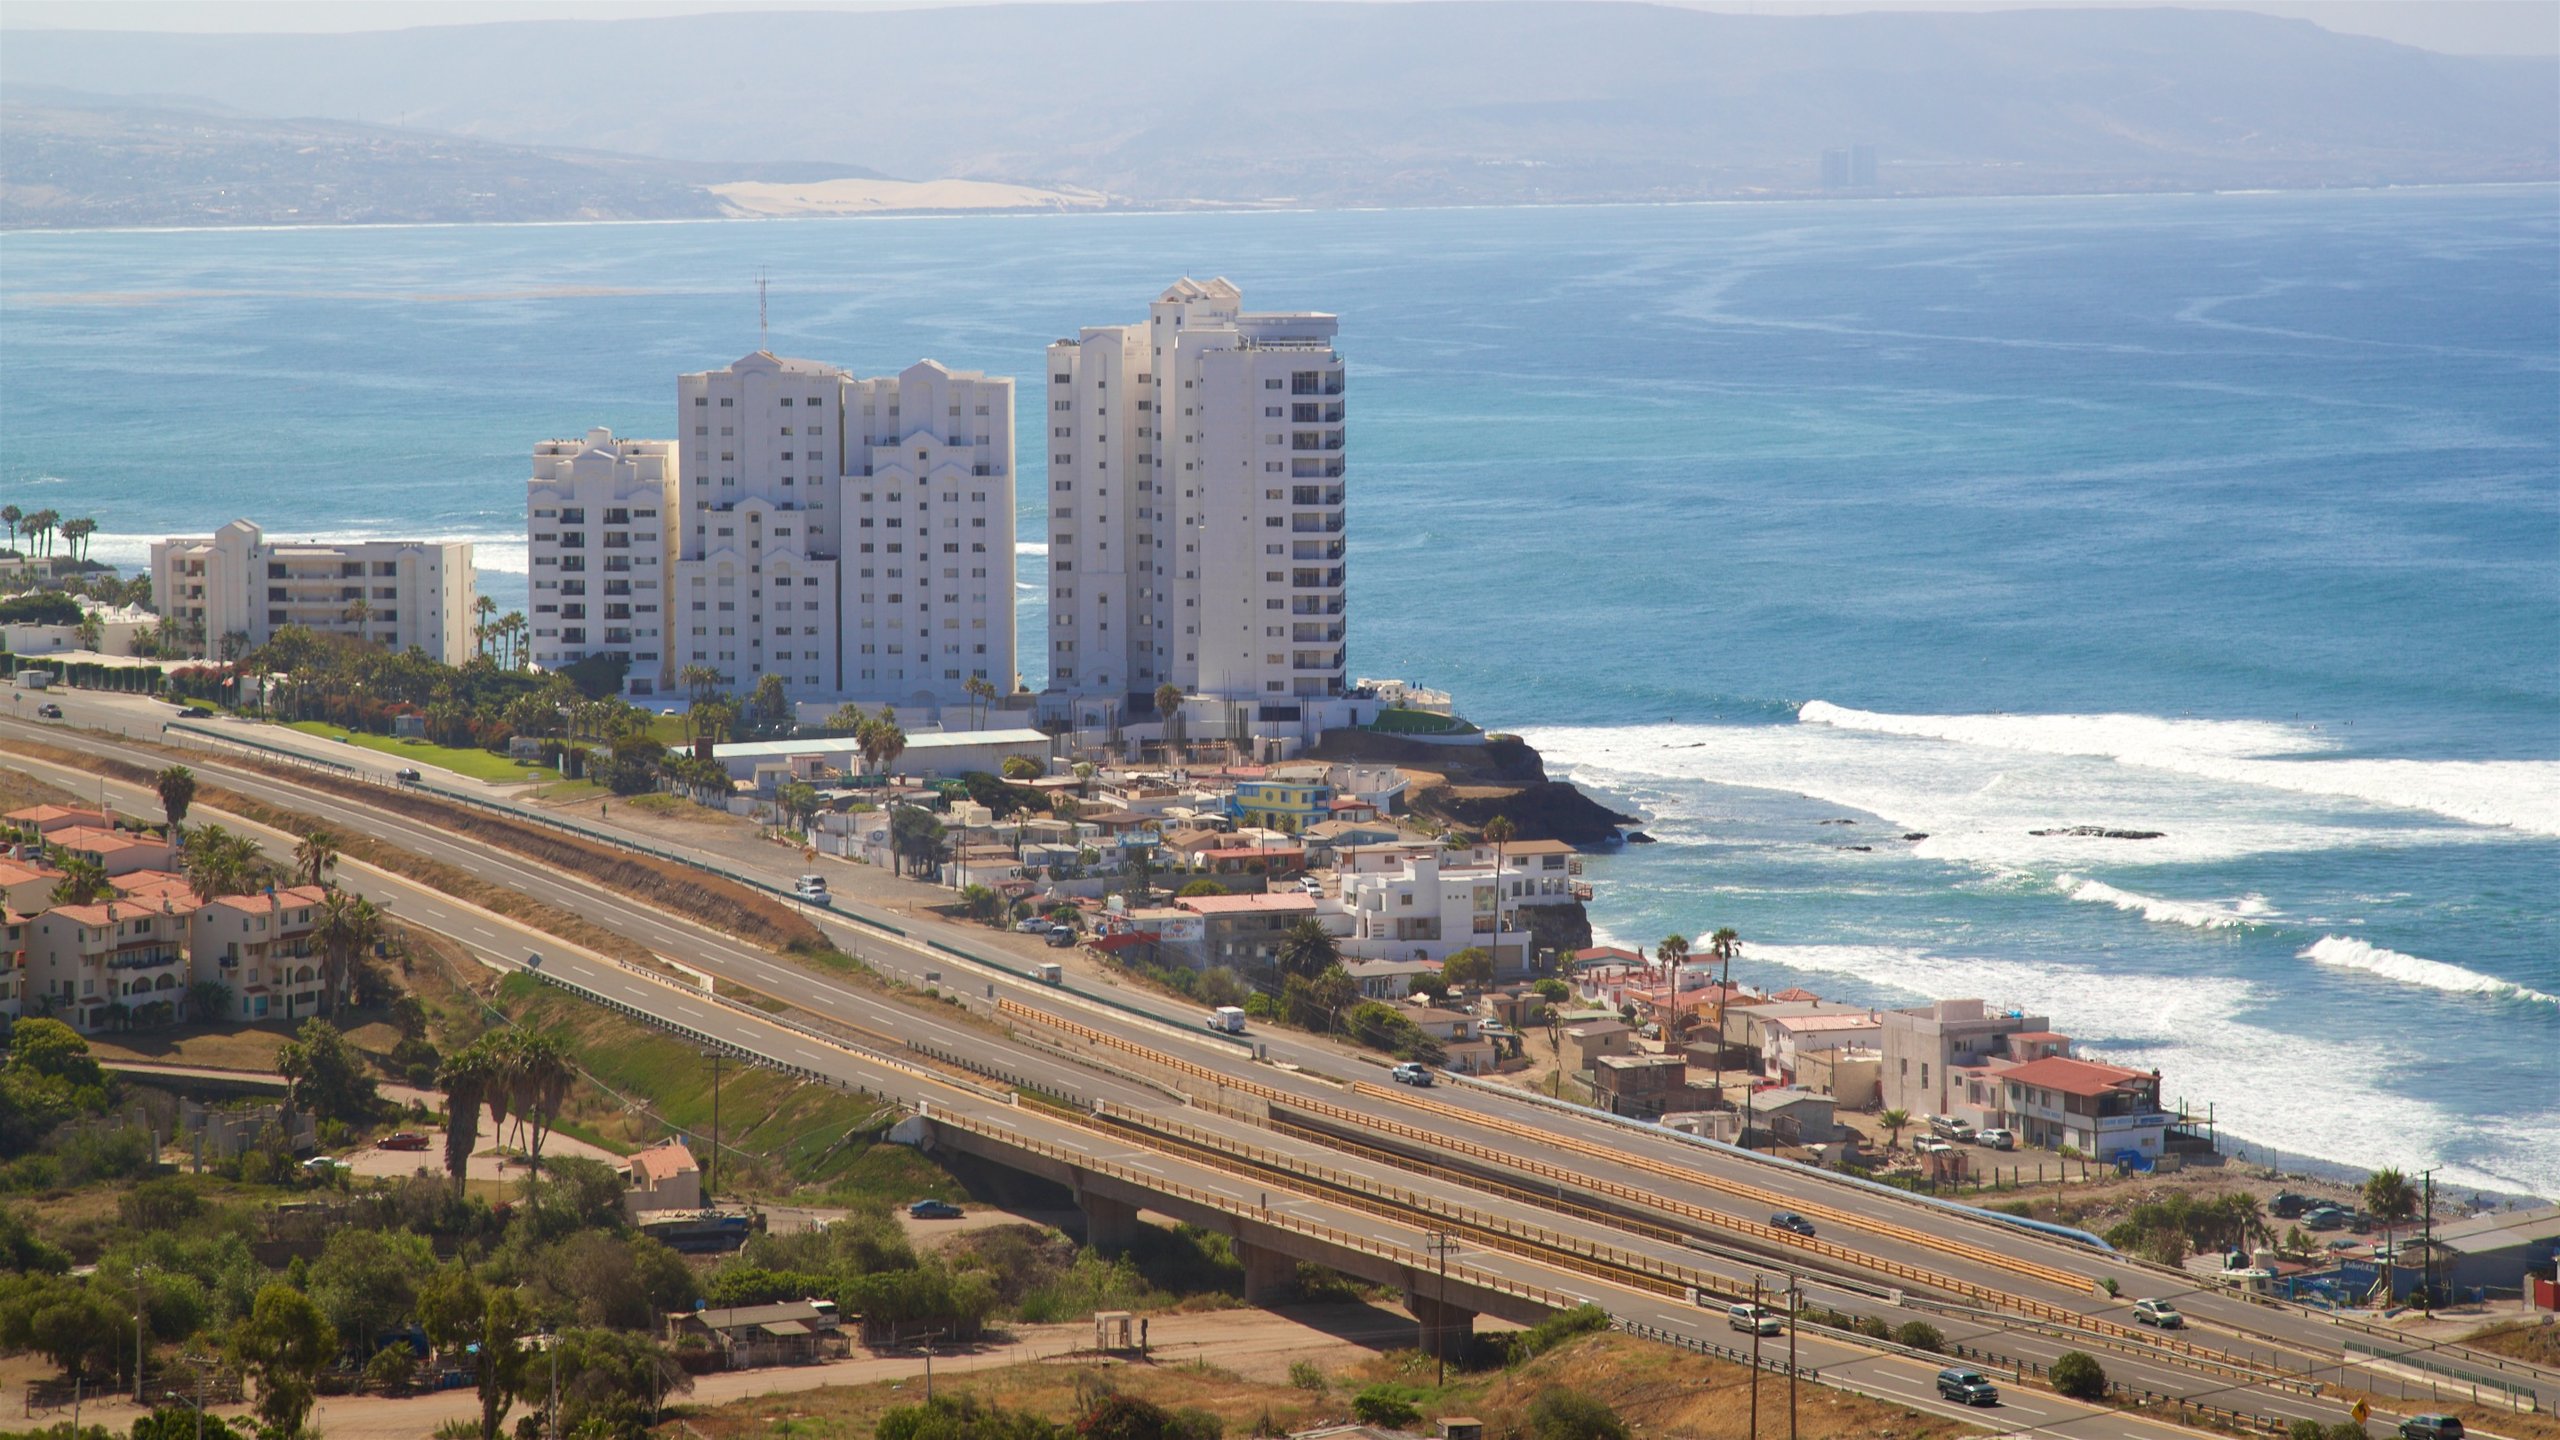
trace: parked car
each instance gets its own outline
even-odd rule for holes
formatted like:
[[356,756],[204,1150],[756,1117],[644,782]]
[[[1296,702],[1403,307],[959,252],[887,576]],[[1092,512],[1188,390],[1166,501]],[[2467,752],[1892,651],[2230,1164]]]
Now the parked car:
[[1061,926],[1050,929],[1044,936],[1044,944],[1051,948],[1065,948],[1073,946],[1076,942],[1075,932],[1069,928]]
[[2305,1228],[2314,1231],[2326,1231],[2346,1228],[2353,1218],[2348,1211],[2334,1205],[2320,1205],[2304,1213],[2301,1220]]
[[1045,934],[1053,928],[1052,923],[1047,919],[1035,916],[1018,921],[1014,927],[1017,933],[1029,935]]
[[209,708],[199,705],[189,705],[182,709],[180,718],[192,718],[197,719],[212,718],[215,712]]
[[319,1175],[350,1168],[346,1162],[330,1156],[322,1155],[312,1157],[302,1162],[301,1167],[307,1174]]
[[429,1147],[429,1139],[424,1133],[404,1131],[385,1136],[379,1143],[379,1148],[388,1151],[426,1151]]
[[2164,1329],[2177,1329],[2184,1328],[2183,1316],[2170,1301],[2145,1298],[2136,1301],[2133,1308],[2134,1316],[2138,1323],[2151,1325]]
[[1995,1385],[1978,1371],[1960,1367],[1949,1367],[1938,1372],[1936,1379],[1937,1392],[1944,1398],[1970,1406],[1989,1406],[1999,1404],[1999,1393]]
[[1764,1336],[1779,1335],[1782,1330],[1781,1320],[1777,1313],[1764,1306],[1747,1303],[1739,1303],[1728,1306],[1728,1322],[1731,1329],[1745,1333],[1754,1333]]
[[45,702],[38,707],[37,713],[40,718],[51,719],[63,719],[63,711],[57,703]]
[[529,951],[524,962],[527,969],[539,969],[543,962],[543,957],[539,951]]
[[2400,1423],[2397,1433],[2404,1440],[2461,1440],[2466,1433],[2462,1421],[2454,1416],[2430,1414],[2422,1414],[2409,1417]]
[[2003,1151],[2014,1150],[2016,1145],[2015,1133],[2005,1128],[1992,1127],[1977,1131],[1973,1142],[1980,1147]]
[[1434,1082],[1429,1068],[1414,1062],[1398,1063],[1390,1070],[1390,1078],[1396,1082],[1418,1087],[1429,1088]]
[[423,776],[417,768],[404,768],[394,772],[394,777],[397,782],[407,784],[419,784]]
[[912,1203],[909,1207],[910,1218],[919,1219],[960,1219],[964,1213],[960,1207],[939,1199],[927,1198]]
[[2294,1192],[2279,1192],[2269,1203],[2269,1210],[2276,1218],[2293,1219],[2301,1217],[2314,1203],[2311,1198]]
[[1769,1216],[1769,1225],[1808,1237],[1815,1236],[1815,1226],[1796,1212],[1782,1211]]

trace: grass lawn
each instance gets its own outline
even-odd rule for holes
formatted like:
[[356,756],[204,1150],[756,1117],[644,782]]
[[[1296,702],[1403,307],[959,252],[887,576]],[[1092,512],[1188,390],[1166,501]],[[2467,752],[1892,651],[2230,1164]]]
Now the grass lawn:
[[549,768],[525,765],[492,752],[435,745],[422,740],[399,739],[355,732],[320,721],[292,722],[289,728],[327,739],[342,739],[356,746],[408,760],[420,766],[437,766],[474,779],[502,783],[557,780],[557,773]]

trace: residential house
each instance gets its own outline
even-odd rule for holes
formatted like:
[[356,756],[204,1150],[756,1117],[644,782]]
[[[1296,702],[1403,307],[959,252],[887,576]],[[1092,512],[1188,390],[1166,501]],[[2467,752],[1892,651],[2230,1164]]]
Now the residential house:
[[0,902],[13,914],[32,915],[50,907],[54,888],[63,878],[63,872],[40,859],[17,859],[0,856]]
[[635,1221],[645,1211],[691,1211],[703,1208],[702,1174],[685,1143],[673,1141],[631,1155],[624,1168],[627,1185],[623,1198],[626,1214]]
[[109,828],[73,824],[52,830],[43,837],[57,859],[70,855],[99,867],[111,878],[136,871],[165,869],[171,861],[171,847],[165,839]]
[[1594,1059],[1592,1074],[1596,1104],[1613,1114],[1643,1118],[1653,1118],[1669,1111],[1687,1108],[1694,1094],[1687,1085],[1687,1065],[1680,1056],[1649,1054],[1601,1054]]
[[1872,1045],[1881,1034],[1882,1022],[1873,1011],[1847,1013],[1826,1009],[1807,1014],[1768,1014],[1761,1020],[1762,1072],[1792,1085],[1798,1081],[1801,1058],[1814,1052],[1850,1045]]
[[706,1341],[721,1356],[725,1368],[738,1369],[769,1365],[814,1363],[847,1350],[834,1303],[818,1300],[678,1312],[668,1315],[667,1338],[681,1347],[688,1339]]
[[1331,818],[1331,788],[1320,780],[1294,777],[1284,778],[1273,777],[1239,782],[1233,794],[1233,812],[1240,824],[1267,828],[1289,834],[1299,834]]
[[2071,1147],[2092,1158],[2113,1159],[2128,1153],[2150,1159],[2162,1153],[2166,1131],[2176,1118],[2161,1111],[2158,1073],[2053,1056],[2012,1067],[2000,1073],[2009,1125],[2024,1144],[2048,1148]]
[[1881,1015],[1880,1047],[1883,1059],[1882,1102],[1886,1108],[1901,1108],[1914,1115],[1951,1114],[1962,1088],[1952,1070],[1980,1065],[2000,1053],[2002,1037],[2019,1032],[2049,1032],[2049,1019],[2016,1011],[1992,1012],[1978,999],[1951,999],[1912,1009],[1885,1011]]
[[1466,1013],[1421,1004],[1409,998],[1401,1009],[1405,1017],[1443,1046],[1443,1068],[1462,1073],[1474,1073],[1491,1069],[1496,1059],[1494,1045],[1482,1035],[1480,1018]]
[[125,1013],[147,1024],[175,1018],[187,983],[184,914],[165,904],[138,903],[120,898],[96,904],[56,907],[34,918],[26,927],[24,1005],[29,1012],[49,1013],[85,1033],[104,1028]]
[[1830,1097],[1838,1107],[1861,1110],[1877,1104],[1880,1094],[1882,1057],[1880,1049],[1852,1043],[1800,1053],[1793,1076],[1794,1082],[1810,1092]]
[[1202,932],[1198,949],[1200,966],[1222,966],[1250,976],[1273,967],[1283,938],[1298,921],[1317,917],[1318,902],[1301,891],[1289,890],[1260,894],[1183,897],[1175,900],[1175,907],[1201,916]]
[[13,831],[25,839],[37,839],[69,826],[112,827],[111,817],[102,810],[44,804],[8,812],[4,817]]
[[1344,952],[1364,958],[1444,959],[1461,949],[1482,948],[1491,953],[1496,979],[1518,977],[1529,970],[1534,936],[1517,922],[1517,901],[1505,895],[1491,870],[1445,870],[1438,855],[1410,855],[1390,873],[1341,873],[1342,901],[1355,922]]
[[314,886],[298,886],[254,895],[226,896],[207,902],[192,915],[187,944],[193,981],[217,981],[229,987],[233,996],[233,1018],[252,1021],[273,1018],[297,1020],[317,1013],[322,997],[321,953],[316,934],[324,890]]
[[1345,967],[1364,998],[1399,1001],[1410,993],[1412,982],[1417,976],[1438,974],[1441,968],[1436,962],[1405,960],[1348,960]]
[[1593,1070],[1601,1057],[1630,1055],[1636,1050],[1635,1033],[1632,1028],[1614,1019],[1604,1019],[1571,1026],[1560,1030],[1558,1051],[1561,1065],[1569,1074]]
[[1834,1119],[1834,1099],[1797,1087],[1779,1087],[1751,1093],[1746,1108],[1750,1130],[1766,1134],[1780,1144],[1799,1146],[1833,1143],[1842,1134]]

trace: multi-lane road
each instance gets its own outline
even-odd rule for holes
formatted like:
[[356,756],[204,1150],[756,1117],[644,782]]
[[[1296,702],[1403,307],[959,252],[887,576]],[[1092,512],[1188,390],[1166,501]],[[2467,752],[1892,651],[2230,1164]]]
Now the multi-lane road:
[[[408,849],[598,922],[665,955],[857,1030],[854,1050],[605,959],[394,876],[363,872],[359,883],[400,917],[511,965],[539,949],[549,974],[663,1024],[906,1104],[974,1114],[1001,1108],[983,1091],[880,1060],[903,1045],[976,1060],[1111,1113],[1199,1121],[1162,1087],[1186,1068],[1232,1078],[1286,1125],[1254,1130],[1252,1145],[1288,1164],[1413,1197],[1412,1225],[1305,1192],[1280,1204],[1327,1226],[1359,1229],[1417,1252],[1434,1213],[1571,1232],[1714,1292],[1796,1277],[1810,1299],[1856,1313],[1928,1319],[1953,1339],[2030,1366],[2070,1348],[2095,1349],[2114,1377],[2136,1389],[2274,1417],[2337,1419],[2338,1403],[2308,1393],[2309,1385],[2394,1388],[2351,1369],[2337,1328],[2321,1317],[2184,1288],[2183,1277],[1946,1207],[1502,1092],[1454,1083],[1410,1096],[1376,1085],[1376,1067],[1309,1036],[1257,1034],[1269,1064],[1250,1064],[1236,1045],[1201,1033],[1190,1009],[1118,991],[1106,999],[1030,983],[981,931],[909,918],[807,910],[838,943],[880,969],[918,982],[933,971],[982,1011],[1002,1005],[1014,1029],[1059,1043],[1037,1045],[842,984],[684,918],[650,909],[582,878],[430,829],[367,803],[238,765],[217,748],[197,748],[189,760],[209,780],[354,833],[378,834]],[[1583,1272],[1566,1279],[1536,1256],[1480,1248],[1467,1263],[1520,1283],[1590,1295],[1627,1322],[1722,1342],[1721,1317]],[[1017,1107],[993,1118],[1115,1164],[1240,1199],[1252,1182],[1157,1138],[1153,1146]],[[134,697],[61,696],[74,726],[42,726],[51,742],[157,769],[166,755],[127,746],[102,730],[156,741],[172,710]],[[1928,1363],[1807,1336],[1805,1359],[1824,1379],[1931,1406]],[[2016,1387],[1991,1424],[2040,1433],[2154,1435],[2163,1427]],[[2199,1324],[2183,1353],[2127,1331],[2125,1306],[2096,1292],[2100,1278],[2114,1278],[2123,1295],[2173,1295]],[[770,885],[785,882],[797,859],[777,850],[772,861],[708,852],[684,857]],[[1662,1209],[1628,1206],[1630,1224],[1540,1200],[1563,1187],[1581,1201],[1615,1194],[1654,1200]],[[10,762],[86,795],[102,783],[96,774],[16,755]],[[1762,1224],[1775,1208],[1813,1215],[1822,1237],[1808,1247]],[[385,778],[396,760],[331,746],[325,759]],[[1886,1288],[1967,1300],[1970,1311],[1900,1307]],[[1100,1066],[1071,1059],[1081,1033],[1122,1048]],[[121,809],[154,814],[155,797],[105,781]],[[0,715],[0,739],[35,736],[35,726]],[[274,744],[275,729],[243,730],[244,738]],[[2553,1377],[2509,1374],[2538,1389]],[[652,835],[651,848],[685,852]]]

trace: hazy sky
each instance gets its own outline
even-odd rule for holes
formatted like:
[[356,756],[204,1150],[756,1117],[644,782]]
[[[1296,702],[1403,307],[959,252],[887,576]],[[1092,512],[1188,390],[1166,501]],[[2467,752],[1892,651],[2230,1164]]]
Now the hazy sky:
[[[10,0],[0,8],[0,27],[196,31],[350,31],[535,18],[619,18],[700,13],[723,9],[758,10],[908,8],[894,0]],[[2312,20],[2336,32],[2372,35],[2444,53],[2560,56],[2560,0],[2235,0],[2190,8],[2244,9]],[[1951,10],[2073,7],[2090,4],[2157,4],[2160,0],[1684,0],[1699,8],[1758,13],[1833,13],[1890,9]],[[914,0],[916,4],[965,3],[972,0]]]

